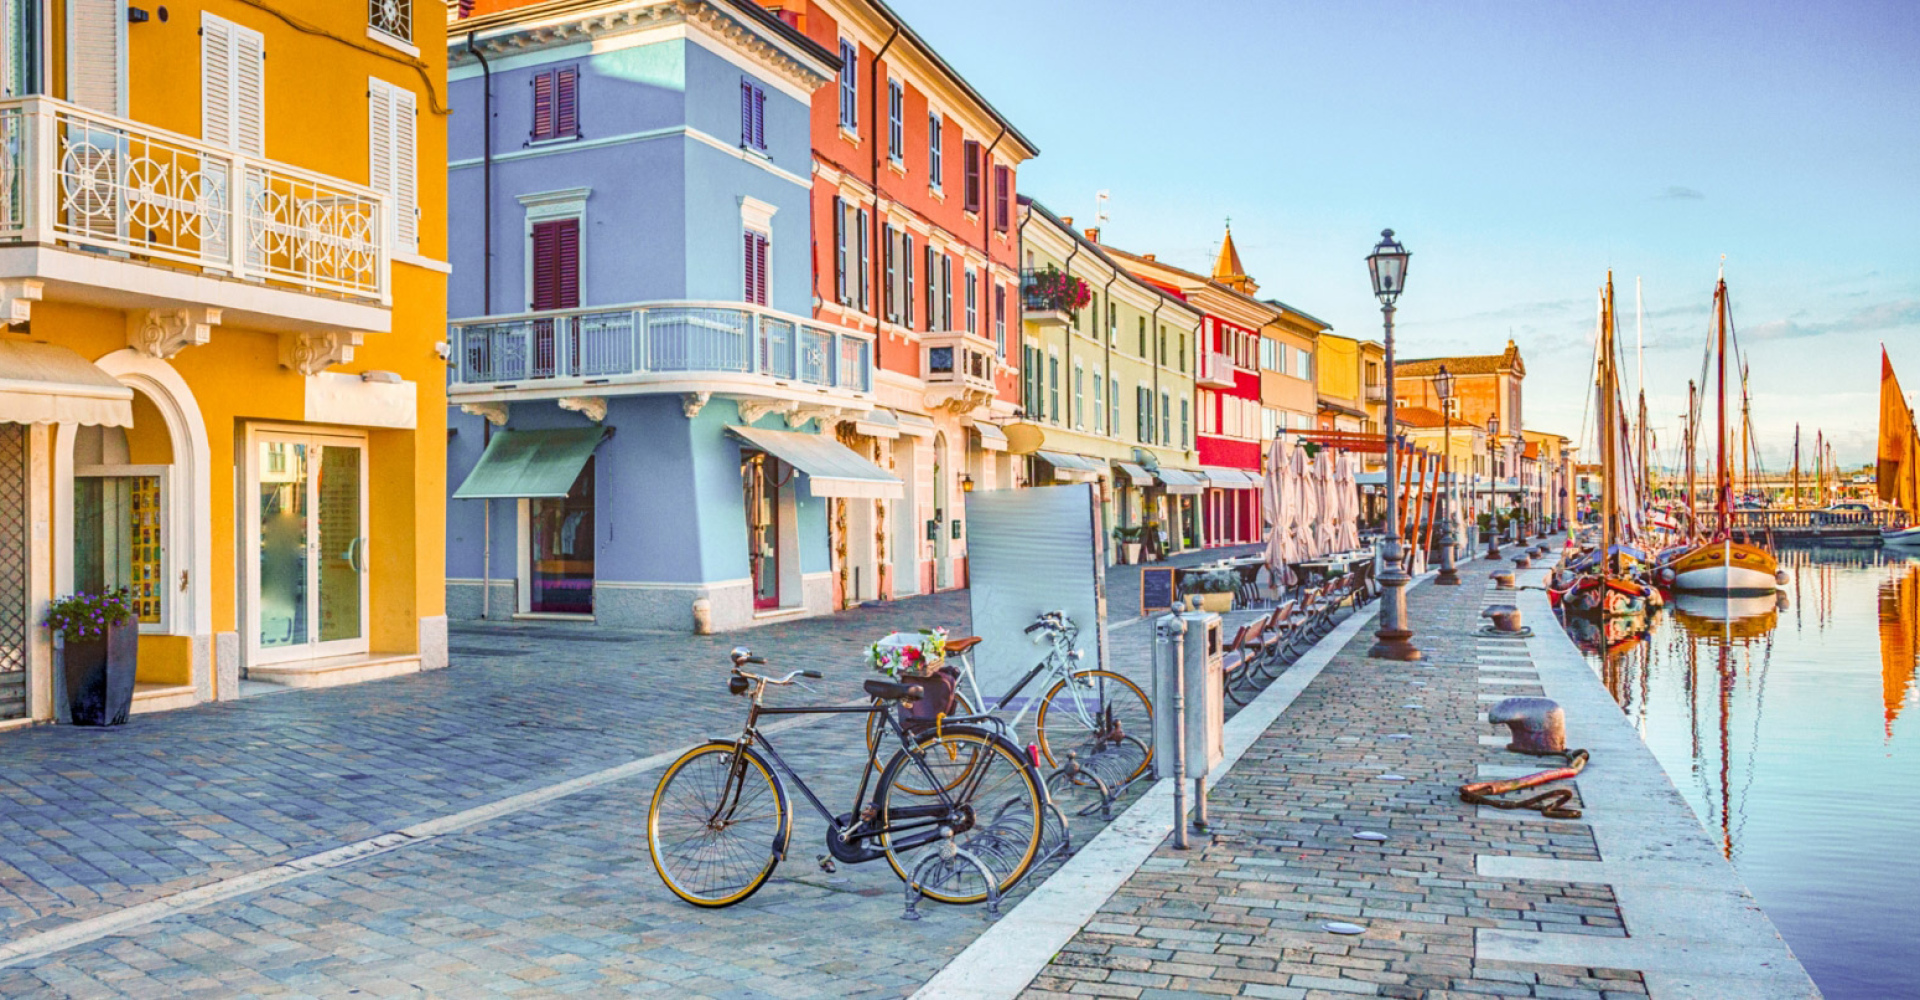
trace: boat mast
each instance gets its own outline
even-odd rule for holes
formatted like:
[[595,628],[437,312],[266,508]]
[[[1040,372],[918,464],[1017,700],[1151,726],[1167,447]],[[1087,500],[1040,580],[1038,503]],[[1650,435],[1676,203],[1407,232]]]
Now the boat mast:
[[1815,500],[1816,507],[1826,507],[1825,461],[1826,451],[1823,435],[1823,431],[1816,431],[1816,473]]
[[1715,540],[1729,536],[1732,517],[1732,485],[1730,479],[1728,448],[1728,429],[1726,406],[1726,325],[1725,308],[1726,288],[1723,269],[1715,291],[1714,311],[1716,326],[1716,356],[1717,370],[1716,403],[1717,415],[1716,494],[1715,507],[1718,518]]
[[1744,492],[1753,490],[1753,482],[1751,476],[1750,458],[1752,451],[1752,439],[1750,417],[1750,398],[1748,390],[1748,366],[1743,361],[1740,371],[1741,399],[1740,459],[1741,471],[1740,488]]
[[1637,432],[1636,437],[1640,476],[1640,489],[1637,501],[1643,505],[1649,503],[1652,493],[1651,452],[1649,448],[1649,433],[1645,381],[1643,342],[1643,330],[1644,314],[1640,277],[1636,276],[1636,353],[1638,396]]
[[1800,508],[1801,497],[1800,486],[1800,425],[1796,422],[1794,442],[1792,473],[1792,496],[1791,507],[1796,510]]
[[1694,380],[1689,380],[1688,393],[1687,433],[1685,437],[1685,474],[1687,533],[1689,542],[1697,538],[1696,449],[1697,437],[1697,387]]
[[1602,456],[1602,503],[1599,565],[1603,586],[1610,574],[1617,513],[1618,463],[1615,451],[1619,430],[1615,394],[1616,380],[1614,344],[1613,287],[1612,274],[1609,270],[1601,307],[1601,341],[1599,377],[1601,446]]

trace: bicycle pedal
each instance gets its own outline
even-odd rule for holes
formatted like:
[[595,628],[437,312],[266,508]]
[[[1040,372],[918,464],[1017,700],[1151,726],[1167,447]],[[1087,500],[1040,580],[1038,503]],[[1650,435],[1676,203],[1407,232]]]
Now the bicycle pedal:
[[837,865],[833,858],[828,855],[819,855],[817,858],[817,863],[822,872],[826,874],[834,874],[837,870]]

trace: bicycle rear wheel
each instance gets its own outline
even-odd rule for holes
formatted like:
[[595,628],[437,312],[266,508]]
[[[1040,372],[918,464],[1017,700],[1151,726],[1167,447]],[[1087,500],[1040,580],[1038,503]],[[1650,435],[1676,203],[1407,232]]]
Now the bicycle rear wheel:
[[[1054,684],[1041,701],[1035,723],[1038,746],[1049,768],[1062,766],[1070,750],[1082,758],[1122,744],[1127,736],[1135,736],[1147,747],[1151,748],[1153,711],[1150,700],[1134,682],[1115,672],[1103,669],[1091,669],[1078,672]],[[1145,772],[1151,763],[1151,751],[1127,777],[1127,781]]]
[[[983,902],[988,896],[988,878],[956,855],[919,869],[923,860],[943,853],[943,830],[952,832],[951,846],[979,858],[992,872],[999,892],[1007,892],[1028,871],[1039,849],[1043,828],[1044,797],[1035,772],[1016,745],[985,730],[950,728],[938,735],[928,733],[916,744],[917,754],[902,750],[889,761],[876,790],[881,847],[892,869],[905,881],[920,873],[920,889],[927,898],[952,905]],[[914,790],[910,786],[943,788],[937,795]]]
[[657,787],[648,812],[648,837],[651,860],[664,884],[680,898],[697,906],[713,908],[728,906],[748,898],[766,882],[779,859],[780,847],[790,831],[791,814],[788,802],[766,763],[754,752],[739,753],[733,744],[715,743],[693,748],[669,766]]
[[[876,712],[868,716],[866,727],[867,750],[876,767],[880,766],[878,755],[882,738],[889,736],[891,730],[882,719],[882,712]],[[921,795],[933,795],[933,789],[919,786],[928,784],[924,775],[903,774],[901,787],[905,791]],[[971,715],[975,712],[963,693],[956,689],[950,717]],[[952,775],[955,783],[964,777],[965,771]],[[895,708],[888,708],[884,712],[894,712]],[[950,790],[953,786],[949,784],[945,790]]]

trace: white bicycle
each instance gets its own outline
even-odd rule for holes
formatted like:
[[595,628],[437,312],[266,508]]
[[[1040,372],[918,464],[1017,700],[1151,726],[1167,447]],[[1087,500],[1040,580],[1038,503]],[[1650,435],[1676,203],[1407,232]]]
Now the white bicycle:
[[[1151,764],[1152,703],[1136,683],[1116,672],[1102,668],[1074,669],[1084,654],[1074,646],[1080,630],[1063,611],[1043,612],[1024,632],[1051,646],[1046,656],[1014,682],[999,699],[988,699],[981,693],[970,651],[983,640],[979,637],[949,637],[944,644],[948,663],[958,673],[953,706],[944,721],[954,723],[985,723],[1003,727],[1012,737],[1030,712],[1035,712],[1034,765],[1060,768],[1071,752],[1083,759],[1132,739],[1148,750],[1138,767],[1124,777],[1127,781],[1145,772]],[[1019,697],[1028,686],[1043,676],[1050,682],[1039,700]],[[867,737],[870,750],[878,746],[883,730],[869,720]]]

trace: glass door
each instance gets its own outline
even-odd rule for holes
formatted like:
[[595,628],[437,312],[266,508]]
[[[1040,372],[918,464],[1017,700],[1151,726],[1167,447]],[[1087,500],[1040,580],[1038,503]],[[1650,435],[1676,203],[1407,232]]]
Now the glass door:
[[779,515],[781,483],[778,473],[779,461],[763,452],[748,452],[743,455],[742,480],[747,521],[748,551],[755,609],[769,609],[780,607]]
[[272,431],[254,432],[249,472],[252,490],[251,546],[253,567],[249,587],[253,655],[260,663],[367,652],[367,505],[365,441],[353,438]]
[[565,498],[533,498],[528,501],[528,531],[529,611],[540,614],[592,615],[593,609],[595,538],[594,461],[590,455]]

